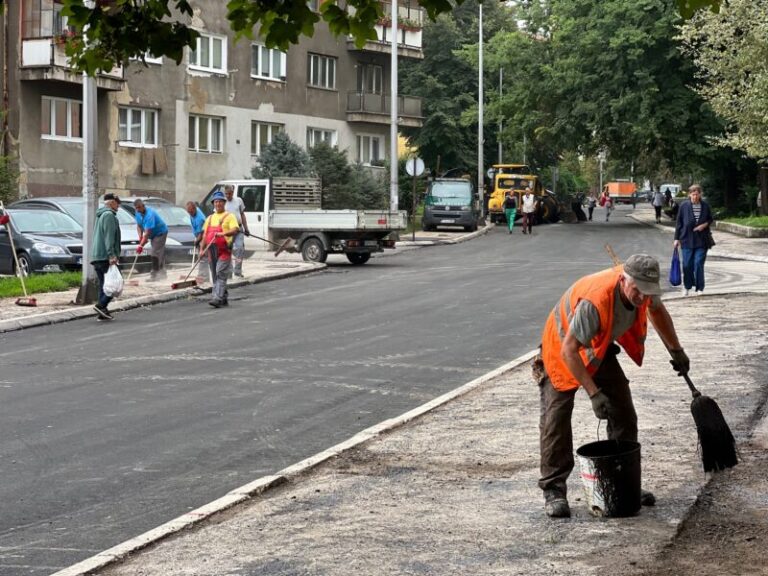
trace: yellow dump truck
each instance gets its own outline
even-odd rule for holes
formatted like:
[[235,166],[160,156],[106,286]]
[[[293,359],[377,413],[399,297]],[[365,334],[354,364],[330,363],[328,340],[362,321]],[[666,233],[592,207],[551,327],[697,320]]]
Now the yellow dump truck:
[[539,202],[536,215],[539,222],[557,222],[559,214],[559,207],[555,196],[544,188],[539,177],[531,173],[530,167],[523,164],[494,164],[489,172],[491,183],[491,187],[487,197],[487,212],[492,223],[502,223],[506,221],[503,205],[506,194],[510,191],[516,199],[518,207],[518,215],[521,216],[521,197],[529,186]]

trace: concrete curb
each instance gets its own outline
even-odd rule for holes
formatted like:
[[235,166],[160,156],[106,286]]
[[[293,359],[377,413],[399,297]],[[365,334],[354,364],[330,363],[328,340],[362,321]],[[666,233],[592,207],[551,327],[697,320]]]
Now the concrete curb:
[[768,237],[768,229],[751,227],[728,222],[715,221],[715,229],[749,238],[763,238]]
[[358,433],[347,440],[285,468],[274,475],[266,476],[248,483],[201,507],[180,516],[153,529],[53,574],[52,576],[85,576],[125,559],[130,555],[182,531],[200,524],[214,515],[229,509],[297,478],[323,463],[363,444],[381,435],[392,431],[414,420],[435,409],[467,394],[496,378],[521,366],[534,357],[539,349],[535,349],[455,389],[401,415],[381,422]]
[[[43,325],[51,325],[96,315],[91,306],[83,306],[69,310],[60,310],[0,321],[0,334]],[[188,288],[155,294],[151,294],[116,302],[113,308],[116,311],[124,311],[140,307],[182,299],[194,295],[198,295],[211,292],[211,288],[200,289],[196,288]],[[279,272],[269,276],[243,280],[229,283],[229,287],[233,288],[287,278],[295,276],[313,273],[326,267],[325,264],[316,263],[312,268]]]
[[492,224],[486,224],[485,226],[472,233],[464,234],[456,238],[448,239],[422,240],[404,240],[396,242],[398,247],[416,247],[442,245],[450,245],[462,243],[488,233],[488,232],[496,226]]
[[[768,257],[764,256],[727,252],[724,252],[716,247],[709,251],[709,254],[714,257],[738,260],[753,261],[757,262],[768,263]],[[652,227],[665,232],[674,232],[674,229],[669,227],[646,221],[632,214],[627,216],[638,222],[647,226]],[[734,233],[727,230],[721,230],[728,233]],[[720,230],[719,226],[717,226],[719,223],[716,224],[716,229]]]

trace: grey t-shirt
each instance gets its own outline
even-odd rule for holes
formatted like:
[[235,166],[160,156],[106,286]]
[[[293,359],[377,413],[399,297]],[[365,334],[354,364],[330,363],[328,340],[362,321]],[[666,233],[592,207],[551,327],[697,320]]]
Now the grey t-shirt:
[[[588,346],[600,329],[600,317],[597,309],[590,301],[582,300],[577,306],[574,314],[570,323],[570,330],[578,341],[584,346]],[[624,334],[634,324],[637,314],[637,308],[625,305],[620,297],[618,284],[616,285],[614,299],[614,321],[612,335],[614,341]],[[659,300],[659,296],[652,296],[651,307],[657,306]]]

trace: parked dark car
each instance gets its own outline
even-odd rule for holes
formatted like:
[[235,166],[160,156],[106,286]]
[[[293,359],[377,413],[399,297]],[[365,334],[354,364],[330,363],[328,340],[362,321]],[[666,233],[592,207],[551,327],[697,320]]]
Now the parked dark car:
[[[41,207],[27,207],[29,208],[7,209],[20,268],[24,275],[37,272],[81,271],[82,259],[82,227],[70,216],[58,210]],[[1,226],[0,231],[0,274],[15,274],[15,263],[6,226]]]
[[[192,252],[195,238],[191,226],[189,215],[184,208],[177,206],[162,198],[150,197],[121,197],[122,205],[134,218],[135,212],[134,201],[140,199],[148,206],[156,210],[168,227],[168,237],[166,241],[166,257],[169,262],[192,262]],[[134,229],[136,229],[136,224],[134,219]]]
[[[9,208],[18,208],[39,207],[58,210],[69,215],[83,227],[84,217],[84,202],[82,197],[52,197],[25,199],[13,203]],[[121,263],[128,266],[133,262],[139,240],[136,224],[131,212],[121,207],[117,212],[117,217],[121,233]],[[149,255],[141,255],[137,260],[137,264],[149,263],[150,259]]]

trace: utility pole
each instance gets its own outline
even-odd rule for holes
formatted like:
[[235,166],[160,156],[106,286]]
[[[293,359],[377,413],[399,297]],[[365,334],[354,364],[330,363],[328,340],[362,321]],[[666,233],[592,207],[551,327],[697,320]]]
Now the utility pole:
[[483,127],[483,101],[484,97],[483,82],[483,5],[480,1],[479,8],[479,59],[478,63],[479,75],[478,98],[478,154],[477,179],[478,195],[480,199],[480,219],[484,219],[484,171],[483,146],[484,142]]
[[[95,273],[90,263],[90,256],[97,200],[98,186],[97,147],[98,128],[97,121],[97,90],[95,78],[83,73],[82,131],[83,135],[82,182],[82,195],[84,203],[82,247],[82,277],[81,286],[76,297],[77,304],[92,304],[96,299],[97,291]],[[87,8],[93,9],[94,5],[93,0],[86,0]],[[83,30],[84,40],[87,42],[87,30]]]
[[390,152],[390,210],[394,212],[398,210],[398,132],[398,19],[398,7],[397,0],[392,0],[391,6],[391,30],[392,34],[391,43],[391,111]]
[[603,189],[603,165],[605,158],[605,150],[600,150],[598,154],[599,166],[599,187],[598,194],[601,194]]
[[[502,142],[503,122],[503,117],[500,116],[499,120],[498,135],[498,163],[501,164],[503,163],[503,146]],[[502,99],[503,93],[503,68],[499,68],[499,96],[500,104]]]

